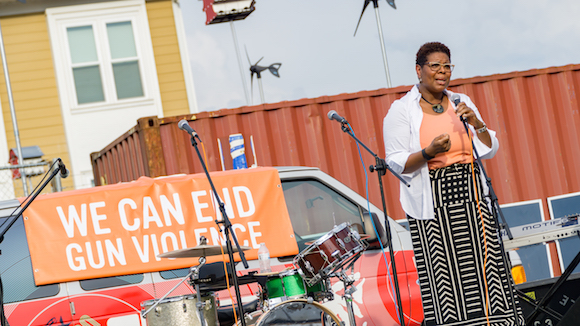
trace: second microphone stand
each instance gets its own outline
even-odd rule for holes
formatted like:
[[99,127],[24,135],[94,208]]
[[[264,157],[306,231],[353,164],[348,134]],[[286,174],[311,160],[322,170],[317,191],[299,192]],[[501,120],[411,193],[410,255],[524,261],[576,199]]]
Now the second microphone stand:
[[[401,325],[404,325],[404,316],[402,308],[401,298],[397,273],[394,254],[394,249],[392,245],[392,238],[389,219],[387,213],[382,177],[386,174],[386,170],[388,170],[408,187],[410,185],[404,180],[386,164],[386,162],[371,150],[354,135],[347,122],[341,122],[341,130],[349,135],[359,144],[375,158],[375,165],[369,167],[370,171],[372,172],[376,171],[377,173],[382,203],[382,207],[385,220],[385,225],[387,241],[387,245],[391,261],[391,267],[392,271],[396,297],[396,303],[398,307],[398,317]],[[379,241],[383,241],[380,238]]]
[[233,248],[230,236],[234,241],[244,267],[247,269],[249,266],[243,252],[240,247],[235,234],[232,229],[232,225],[227,215],[224,204],[220,198],[213,183],[197,144],[196,137],[200,139],[196,132],[191,133],[187,132],[190,134],[192,145],[195,149],[212,190],[219,207],[222,217],[222,221],[219,221],[216,217],[215,224],[223,224],[224,229],[223,230],[225,237],[229,260],[232,267],[232,273],[238,307],[240,316],[241,325],[246,326],[246,322],[244,316],[243,305],[240,291],[238,278],[235,265]]
[[[60,173],[63,178],[68,177],[68,172],[64,164],[60,158],[57,158],[53,163],[40,185],[36,187],[33,191],[10,216],[0,227],[0,242],[2,242],[6,233],[21,216],[24,212],[51,181]],[[4,309],[3,290],[0,279],[0,326],[10,326],[5,316]]]
[[[491,203],[492,213],[492,217],[498,227],[497,233],[500,249],[503,259],[503,264],[508,276],[511,269],[508,264],[507,255],[504,246],[500,230],[505,229],[507,237],[511,240],[513,236],[503,214],[498,202],[498,198],[491,183],[491,178],[489,178],[485,169],[481,162],[479,154],[474,143],[473,138],[471,138],[472,147],[475,154],[475,160],[484,176],[489,190],[489,196]],[[508,277],[508,290],[510,293],[510,298],[512,302],[514,314],[514,322],[519,324],[514,292],[513,286],[510,278]],[[470,134],[468,125],[466,120],[463,117],[461,120],[468,135]],[[498,215],[502,218],[502,223],[499,224]]]

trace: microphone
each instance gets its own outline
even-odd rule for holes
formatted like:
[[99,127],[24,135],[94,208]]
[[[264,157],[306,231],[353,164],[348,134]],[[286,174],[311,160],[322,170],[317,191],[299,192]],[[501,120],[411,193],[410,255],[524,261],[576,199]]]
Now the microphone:
[[348,123],[346,119],[340,116],[335,110],[330,110],[327,115],[330,120],[335,120],[341,123],[341,124],[345,124]]
[[65,165],[60,158],[58,163],[61,177],[62,178],[67,178],[69,175],[69,170],[65,168],[67,167]]
[[186,132],[192,136],[192,137],[197,136],[197,133],[195,131],[189,124],[185,119],[183,119],[179,121],[178,125],[179,129],[186,131]]
[[455,105],[456,107],[460,102],[460,96],[457,94],[453,94],[450,99]]
[[[457,94],[453,94],[450,99],[455,105],[457,107],[459,104],[461,100],[460,101],[460,96]],[[466,121],[465,117],[461,116],[460,119],[462,122],[466,122]]]

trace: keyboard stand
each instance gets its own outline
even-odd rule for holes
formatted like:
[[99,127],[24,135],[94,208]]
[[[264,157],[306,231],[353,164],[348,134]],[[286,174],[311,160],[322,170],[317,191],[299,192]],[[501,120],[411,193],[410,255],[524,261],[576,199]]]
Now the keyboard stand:
[[[534,306],[534,310],[530,316],[526,320],[526,325],[531,326],[537,316],[541,311],[551,315],[556,318],[560,321],[562,317],[559,313],[555,312],[549,308],[547,306],[554,295],[561,285],[565,283],[565,282],[572,273],[572,272],[580,262],[580,252],[579,252],[564,272],[548,291],[541,300],[537,303],[522,292],[520,291],[515,291],[518,296]],[[580,239],[580,233],[579,236]]]

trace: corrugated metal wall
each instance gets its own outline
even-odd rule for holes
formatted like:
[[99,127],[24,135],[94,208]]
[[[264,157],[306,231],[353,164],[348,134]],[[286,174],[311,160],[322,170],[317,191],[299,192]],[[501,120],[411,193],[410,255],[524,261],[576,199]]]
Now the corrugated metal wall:
[[[411,86],[338,95],[200,113],[192,116],[177,116],[160,119],[153,117],[140,119],[135,127],[100,152],[92,154],[96,185],[134,180],[142,175],[157,176],[179,173],[194,173],[203,172],[188,135],[177,128],[177,122],[185,117],[200,136],[210,171],[221,170],[218,138],[223,146],[226,170],[232,168],[228,139],[229,134],[242,133],[245,140],[248,165],[273,166],[297,165],[318,167],[365,196],[365,169],[374,162],[374,158],[361,148],[364,166],[360,162],[356,143],[348,135],[341,131],[340,124],[327,118],[328,111],[335,110],[349,121],[358,138],[383,158],[382,121],[391,103],[405,94]],[[580,105],[576,96],[580,86],[580,64],[544,69],[454,80],[449,89],[470,95],[480,110],[489,127],[497,131],[501,149],[494,159],[484,162],[501,204],[542,198],[544,202],[545,215],[549,216],[545,197],[580,191],[580,176],[576,162],[580,162],[579,111]],[[384,181],[389,215],[396,219],[405,218],[399,203],[398,179],[388,174]],[[369,173],[370,200],[380,208],[381,203],[376,173]],[[250,141],[252,137],[257,159],[253,158]]]

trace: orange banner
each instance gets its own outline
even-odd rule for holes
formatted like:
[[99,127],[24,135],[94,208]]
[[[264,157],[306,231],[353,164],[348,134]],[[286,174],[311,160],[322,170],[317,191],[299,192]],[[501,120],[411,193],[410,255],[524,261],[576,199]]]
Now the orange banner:
[[[215,222],[216,216],[222,219],[205,174],[164,177],[155,179],[143,177],[133,182],[39,196],[23,214],[36,285],[190,267],[198,264],[198,258],[165,259],[156,256],[162,253],[197,246],[201,236],[206,236],[209,245],[225,244],[223,233]],[[272,257],[295,255],[298,250],[285,202],[281,183],[276,169],[270,167],[211,173],[212,180],[225,207],[240,245],[254,248],[244,252],[248,260],[257,259],[257,250],[261,242],[266,242]],[[208,262],[223,260],[221,256],[207,257]]]

